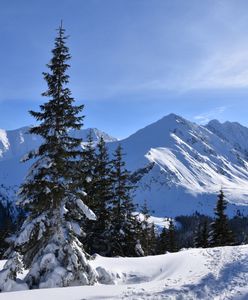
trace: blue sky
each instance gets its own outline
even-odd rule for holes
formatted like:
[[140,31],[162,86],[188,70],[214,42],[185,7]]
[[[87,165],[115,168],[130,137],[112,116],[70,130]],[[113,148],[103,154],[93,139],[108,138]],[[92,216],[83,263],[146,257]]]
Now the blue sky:
[[179,114],[198,123],[204,123],[211,119],[238,121],[248,126],[248,2],[239,0],[208,0],[202,1],[194,0],[101,0],[45,0],[41,1],[25,0],[0,0],[0,35],[1,39],[0,72],[0,128],[12,129],[35,123],[28,113],[30,109],[38,110],[41,103],[45,100],[39,95],[47,88],[41,74],[46,69],[57,28],[62,18],[69,37],[68,44],[72,55],[70,75],[70,87],[77,103],[85,103],[85,126],[99,128],[117,137],[122,138],[172,112]]

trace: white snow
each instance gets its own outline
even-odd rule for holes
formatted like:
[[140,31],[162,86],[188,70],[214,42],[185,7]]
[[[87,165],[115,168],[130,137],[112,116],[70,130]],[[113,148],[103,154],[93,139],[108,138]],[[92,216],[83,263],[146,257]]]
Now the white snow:
[[77,200],[76,198],[76,203],[78,207],[85,215],[89,220],[95,220],[97,219],[95,214],[94,213],[88,206],[84,204],[82,200],[78,198]]
[[[225,139],[215,132],[206,127],[201,126],[188,121],[178,116],[171,114],[152,124],[138,131],[126,139],[120,141],[126,154],[127,168],[133,170],[144,167],[150,162],[155,164],[151,171],[142,178],[135,193],[136,201],[142,204],[145,198],[149,208],[155,211],[156,216],[163,216],[172,217],[182,214],[191,214],[197,211],[201,213],[213,215],[213,210],[216,203],[216,195],[221,188],[225,191],[226,198],[230,203],[228,213],[231,215],[236,214],[237,210],[248,214],[248,169],[247,154],[245,150],[244,137],[241,140],[239,132],[241,125],[230,124],[234,129],[231,134],[227,134]],[[237,130],[237,144],[244,144],[243,148],[234,146],[235,134]],[[242,133],[246,132],[246,140],[248,140],[248,129],[242,126]],[[110,147],[111,152],[116,147],[116,143],[112,143]],[[223,130],[221,135],[225,135],[225,130]]]
[[137,258],[108,258],[97,256],[91,263],[92,266],[99,270],[99,274],[107,278],[101,278],[106,281],[114,283],[109,285],[105,284],[98,284],[94,286],[84,286],[78,287],[45,289],[5,293],[0,294],[0,300],[29,300],[33,299],[40,300],[51,300],[58,299],[62,300],[103,299],[125,299],[134,300],[148,299],[152,300],[156,299],[187,300],[194,299],[205,300],[248,299],[248,245],[241,246],[213,248],[207,249],[191,249],[182,251],[177,253]]
[[8,150],[10,146],[9,141],[7,136],[7,132],[5,130],[1,129],[0,130],[0,156],[1,158],[4,154],[4,152],[6,152]]

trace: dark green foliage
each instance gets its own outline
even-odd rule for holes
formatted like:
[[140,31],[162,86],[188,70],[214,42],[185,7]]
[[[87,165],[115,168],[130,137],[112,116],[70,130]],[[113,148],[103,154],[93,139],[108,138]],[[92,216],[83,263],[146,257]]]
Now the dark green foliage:
[[156,247],[157,247],[156,243],[157,243],[156,239],[155,228],[154,224],[149,222],[148,220],[150,216],[150,211],[148,208],[147,203],[145,200],[144,203],[141,207],[140,210],[144,218],[140,220],[138,219],[139,230],[138,235],[139,240],[145,256],[148,255],[155,255],[156,253]]
[[144,176],[144,175],[148,174],[153,167],[154,167],[155,163],[153,162],[154,163],[150,163],[145,166],[146,167],[140,168],[132,173],[130,176],[130,182],[132,182],[134,184],[138,183]]
[[1,202],[0,203],[0,259],[2,259],[4,258],[4,254],[8,247],[8,244],[6,240],[9,237],[14,233],[16,229],[16,225],[10,213],[10,209],[8,204],[7,207],[3,206]]
[[199,224],[203,224],[205,221],[207,225],[209,228],[209,224],[214,220],[212,218],[208,216],[202,215],[196,212],[196,213],[190,216],[179,216],[174,219],[179,223],[179,227],[177,230],[177,241],[178,247],[179,249],[184,248],[190,248],[195,247],[195,242],[196,234],[197,230],[198,232]]
[[111,247],[109,255],[113,256],[131,256],[135,255],[135,249],[137,238],[135,232],[136,227],[137,229],[137,218],[132,214],[135,210],[135,206],[132,199],[132,192],[134,188],[130,181],[130,173],[126,170],[125,165],[123,158],[122,148],[120,144],[114,153],[114,157],[112,162],[113,166],[111,173],[111,180],[113,188],[113,192],[111,201],[110,205],[110,223],[111,221],[110,230],[110,240]]
[[229,224],[230,228],[233,233],[235,237],[235,244],[239,245],[242,244],[248,244],[248,217],[246,216],[238,215],[233,218],[229,220]]
[[[67,62],[70,58],[69,50],[66,44],[65,30],[61,26],[58,30],[58,35],[55,40],[55,45],[52,51],[52,58],[48,66],[49,72],[43,74],[48,87],[42,96],[47,97],[48,101],[40,106],[40,112],[30,111],[31,114],[40,124],[31,128],[30,133],[43,137],[43,143],[36,152],[31,152],[28,158],[36,159],[30,170],[25,182],[21,187],[19,203],[22,209],[27,212],[27,217],[13,242],[13,248],[23,255],[24,263],[29,272],[25,280],[31,288],[42,286],[46,287],[46,281],[53,272],[53,268],[40,263],[47,254],[53,257],[57,265],[66,272],[61,277],[57,276],[56,286],[68,286],[75,280],[84,284],[92,284],[95,280],[95,276],[87,262],[82,246],[78,239],[83,233],[80,227],[81,220],[88,216],[93,218],[93,215],[84,204],[84,194],[82,188],[78,184],[78,171],[79,161],[84,157],[81,148],[81,139],[70,136],[70,131],[81,129],[83,117],[77,115],[83,111],[83,105],[76,106],[72,97],[71,92],[67,86],[70,77],[66,73],[69,66]],[[47,263],[53,262],[51,258]]]
[[168,250],[168,238],[167,240],[168,231],[164,226],[162,230],[162,231],[158,237],[157,242],[157,254],[165,254]]
[[169,220],[169,225],[168,229],[165,227],[163,228],[161,233],[160,234],[157,239],[157,254],[163,254],[167,252],[174,252],[178,251],[177,240],[177,232],[175,228],[174,223],[172,219]]
[[198,248],[198,247],[207,248],[209,246],[208,237],[209,239],[208,227],[208,223],[205,219],[203,223],[199,222],[197,230],[194,241],[194,246]]
[[229,227],[228,220],[228,218],[225,212],[227,206],[227,202],[224,198],[224,194],[222,190],[221,190],[218,196],[218,199],[217,204],[215,210],[215,214],[216,216],[214,221],[211,225],[211,229],[209,241],[210,245],[215,247],[219,246],[223,246],[230,245],[234,244],[234,239],[233,234]]
[[169,225],[167,236],[167,245],[168,245],[167,247],[169,252],[176,252],[178,250],[176,240],[176,232],[174,224],[172,220],[170,220]]
[[[69,51],[65,44],[66,38],[64,34],[64,29],[60,27],[57,38],[55,40],[55,48],[52,50],[53,56],[50,62],[47,66],[50,70],[50,73],[43,73],[49,89],[41,95],[49,98],[49,101],[40,106],[40,112],[30,111],[31,115],[41,122],[39,125],[31,128],[30,133],[42,136],[44,141],[39,148],[37,153],[32,154],[33,158],[38,158],[25,182],[22,186],[20,195],[22,199],[21,204],[22,208],[28,212],[31,220],[37,217],[44,211],[51,219],[55,218],[54,214],[58,213],[63,198],[66,197],[66,190],[73,188],[73,181],[72,179],[75,175],[76,158],[82,154],[78,149],[82,140],[68,136],[69,129],[81,129],[83,117],[79,117],[76,115],[82,111],[83,106],[73,106],[74,100],[71,96],[70,90],[65,86],[69,80],[69,76],[65,73],[69,66],[67,62],[70,58]],[[34,256],[48,237],[45,234],[39,243],[35,234],[29,241],[27,246],[20,249],[25,256],[26,267],[30,266]]]
[[109,158],[108,153],[104,139],[101,137],[99,142],[98,142],[96,150],[93,155],[90,156],[92,157],[91,170],[92,170],[91,179],[88,183],[86,190],[88,201],[88,206],[93,210],[97,217],[97,222],[93,221],[88,221],[86,226],[87,236],[87,248],[90,253],[97,253],[101,255],[107,255],[109,250],[109,238],[110,216],[110,202],[113,196],[111,176],[111,168],[112,170],[111,162]]
[[93,141],[92,130],[90,130],[88,135],[87,138],[87,142],[84,147],[82,155],[83,155],[83,159],[79,162],[79,166],[78,164],[79,169],[78,176],[79,174],[78,182],[79,180],[78,185],[82,187],[86,193],[87,194],[84,199],[85,204],[87,204],[92,210],[98,204],[95,201],[94,196],[96,192],[95,181],[94,183],[95,173],[96,163],[95,146]]

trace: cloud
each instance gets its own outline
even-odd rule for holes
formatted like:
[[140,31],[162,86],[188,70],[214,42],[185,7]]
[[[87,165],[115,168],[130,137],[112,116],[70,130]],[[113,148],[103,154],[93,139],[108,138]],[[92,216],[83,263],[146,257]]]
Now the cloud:
[[216,108],[207,112],[194,116],[194,120],[198,122],[200,124],[205,124],[212,120],[213,119],[219,118],[224,112],[227,108],[227,106],[219,106],[221,107],[216,107]]

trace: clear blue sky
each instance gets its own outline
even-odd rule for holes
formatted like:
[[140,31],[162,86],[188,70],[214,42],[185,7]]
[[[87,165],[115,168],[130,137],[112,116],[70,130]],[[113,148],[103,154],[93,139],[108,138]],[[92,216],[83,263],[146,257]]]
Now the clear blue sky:
[[1,0],[0,7],[0,128],[12,129],[35,123],[27,112],[30,108],[36,110],[44,100],[40,95],[46,87],[42,74],[49,59],[56,30],[62,18],[69,37],[68,45],[72,54],[70,87],[77,102],[85,104],[85,126],[99,128],[119,138],[124,137],[171,112],[177,113],[191,120],[202,123],[214,118],[221,120],[236,120],[248,126],[248,2],[239,0],[124,0],[44,0],[40,1],[28,0]]

